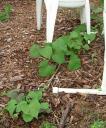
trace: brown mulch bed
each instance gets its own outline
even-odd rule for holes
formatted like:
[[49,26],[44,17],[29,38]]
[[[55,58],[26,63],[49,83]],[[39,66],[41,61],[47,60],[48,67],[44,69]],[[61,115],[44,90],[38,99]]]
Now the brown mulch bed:
[[[101,83],[103,68],[103,62],[104,44],[103,40],[97,37],[96,41],[92,43],[89,51],[80,55],[82,62],[82,67],[80,70],[73,72],[69,72],[66,67],[62,66],[59,69],[48,90],[44,95],[44,98],[51,104],[53,113],[39,116],[39,120],[35,120],[28,124],[24,123],[21,119],[15,120],[11,119],[7,114],[3,112],[2,108],[7,104],[7,98],[0,96],[0,128],[38,128],[43,121],[47,120],[54,123],[58,126],[62,115],[62,112],[66,107],[68,103],[69,99],[74,103],[72,110],[69,114],[66,121],[65,128],[89,128],[91,123],[97,119],[106,120],[106,96],[86,95],[81,95],[79,94],[75,95],[63,94],[56,95],[52,94],[52,86],[66,87],[89,88],[96,88],[100,87]],[[20,0],[22,1],[14,0],[7,0],[5,1],[0,1],[0,9],[7,3],[11,3],[13,6],[13,12],[9,21],[8,22],[0,23],[0,95],[9,90],[13,89],[18,88],[26,92],[30,90],[38,88],[42,83],[46,83],[50,78],[43,79],[38,76],[38,67],[39,59],[34,59],[30,58],[29,53],[29,49],[31,45],[35,42],[39,43],[43,43],[45,39],[45,10],[44,12],[42,29],[39,31],[36,30],[35,4],[35,0]],[[74,27],[80,23],[76,17],[70,19],[69,17],[72,13],[68,10],[64,10],[60,9],[56,23],[55,32],[55,38],[56,38],[71,31]]]

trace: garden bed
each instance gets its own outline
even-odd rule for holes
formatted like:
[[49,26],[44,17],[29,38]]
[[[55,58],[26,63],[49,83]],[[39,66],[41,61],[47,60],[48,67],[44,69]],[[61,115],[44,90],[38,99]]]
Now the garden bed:
[[[92,43],[91,43],[89,51],[85,53],[80,54],[82,65],[81,69],[73,72],[69,72],[67,68],[62,65],[57,72],[48,89],[44,94],[44,99],[49,102],[52,108],[52,112],[49,114],[44,114],[40,116],[38,120],[34,120],[30,123],[23,123],[22,119],[14,120],[10,118],[8,114],[4,112],[2,108],[6,105],[8,98],[0,96],[0,128],[38,128],[44,120],[50,121],[58,126],[62,115],[63,110],[66,108],[69,100],[74,104],[68,116],[65,124],[65,128],[89,128],[91,123],[98,119],[102,120],[106,120],[106,96],[86,95],[76,94],[72,95],[62,93],[58,95],[52,94],[52,86],[66,87],[85,88],[99,88],[101,84],[102,75],[103,69],[103,63],[104,43],[103,39],[97,36],[96,40]],[[42,86],[42,83],[46,83],[51,78],[49,77],[45,79],[38,76],[38,67],[39,59],[32,59],[29,55],[29,49],[34,42],[41,44],[43,44],[45,39],[45,22],[46,18],[45,10],[44,12],[42,29],[39,31],[36,30],[35,4],[35,0],[24,0],[20,1],[16,0],[13,1],[9,0],[4,1],[0,1],[0,9],[2,9],[4,4],[9,3],[13,6],[13,10],[12,14],[10,18],[7,22],[0,22],[0,95],[4,94],[3,93],[13,89],[19,89],[23,92],[27,92],[30,90],[36,89],[40,86]],[[68,18],[71,13],[69,10],[64,10],[60,9],[56,23],[55,32],[55,39],[60,36],[69,32],[73,30],[73,27],[80,24],[79,18]]]

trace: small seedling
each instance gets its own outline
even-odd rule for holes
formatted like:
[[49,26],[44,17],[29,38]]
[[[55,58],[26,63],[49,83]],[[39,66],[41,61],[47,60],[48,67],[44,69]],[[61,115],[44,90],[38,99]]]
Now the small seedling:
[[21,117],[22,115],[22,117],[25,122],[29,122],[33,120],[34,118],[38,119],[39,114],[43,112],[50,112],[49,104],[47,102],[43,102],[41,101],[42,99],[42,90],[37,90],[35,91],[31,91],[26,95],[23,93],[18,94],[18,92],[16,91],[12,91],[11,93],[7,93],[10,94],[7,96],[11,97],[11,98],[6,107],[6,109],[9,113],[12,118],[18,118],[20,114]]
[[7,3],[4,7],[3,11],[0,12],[0,20],[1,22],[6,21],[10,18],[10,15],[12,11],[12,5],[8,4]]
[[106,128],[106,121],[102,121],[99,120],[95,121],[93,124],[92,123],[90,128]]
[[88,34],[84,31],[86,31],[86,29],[85,25],[81,25],[77,27],[76,27],[74,31],[70,32],[68,35],[62,36],[57,39],[52,43],[46,43],[42,48],[41,46],[37,44],[33,44],[31,48],[30,49],[30,56],[34,58],[38,58],[38,57],[42,58],[42,60],[39,65],[39,75],[42,77],[46,77],[52,75],[55,71],[58,64],[60,65],[63,64],[67,64],[68,69],[71,71],[73,71],[79,69],[81,66],[81,61],[78,55],[78,53],[82,50],[87,51],[85,50],[89,50],[89,46],[88,41],[92,42],[95,38],[96,37],[95,34]]
[[57,128],[54,124],[47,122],[43,122],[43,124],[39,127],[42,128]]

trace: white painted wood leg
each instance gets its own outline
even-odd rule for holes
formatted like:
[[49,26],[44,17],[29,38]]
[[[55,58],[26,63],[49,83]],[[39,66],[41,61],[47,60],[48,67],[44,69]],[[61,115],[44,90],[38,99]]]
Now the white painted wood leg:
[[104,1],[104,15],[103,13],[104,19],[104,32],[105,42],[105,46],[104,59],[104,69],[103,74],[102,87],[101,85],[102,90],[105,90],[106,92],[106,1]]
[[90,18],[91,20],[90,15],[90,5],[89,0],[86,0],[85,9],[86,21],[87,29],[87,33],[90,34],[91,30],[91,23]]
[[81,24],[86,23],[86,18],[85,11],[85,7],[86,6],[80,8],[80,18]]
[[40,30],[41,29],[42,17],[42,8],[43,0],[36,0],[36,11],[37,23],[37,30]]
[[47,43],[51,43],[53,39],[54,29],[56,18],[58,7],[58,0],[44,0],[46,5],[47,13],[46,29],[46,35]]

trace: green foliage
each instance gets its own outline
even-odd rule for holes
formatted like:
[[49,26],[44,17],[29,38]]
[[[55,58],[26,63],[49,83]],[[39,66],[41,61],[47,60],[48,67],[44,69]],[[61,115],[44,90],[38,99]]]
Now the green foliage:
[[92,124],[91,124],[90,128],[106,128],[106,121],[102,121],[98,120],[96,121]]
[[53,55],[52,56],[53,61],[57,63],[57,64],[61,64],[65,63],[65,56],[63,52],[61,51],[55,51]]
[[99,4],[102,5],[103,5],[104,1],[105,0],[99,0]]
[[39,68],[39,75],[43,77],[49,76],[53,74],[55,70],[56,67],[54,65],[50,65],[48,64],[48,60],[45,60],[41,62]]
[[97,7],[97,5],[92,8],[92,13],[91,17],[94,22],[95,23],[93,27],[94,31],[96,31],[101,34],[103,30],[103,4],[104,0],[99,0],[99,4]]
[[42,128],[56,128],[56,126],[51,123],[47,122],[43,122],[43,124],[39,127]]
[[8,4],[6,4],[2,12],[0,12],[0,20],[1,22],[6,21],[10,18],[10,15],[12,11],[12,5]]
[[[6,109],[9,113],[12,118],[18,118],[20,114],[25,122],[29,122],[33,120],[34,118],[38,119],[39,114],[42,112],[48,112],[50,111],[49,104],[46,102],[41,102],[42,98],[42,90],[37,90],[35,91],[30,91],[27,95],[23,95],[20,93],[19,95],[18,92],[16,93],[16,90],[15,93],[18,95],[16,96],[18,97],[13,97],[14,94],[11,93],[14,93],[14,91],[12,91],[9,93],[7,93],[7,97],[8,96],[11,98],[6,107]],[[20,99],[22,100],[19,100],[19,96],[20,98],[20,95],[23,96]]]
[[55,72],[57,64],[68,64],[68,68],[71,72],[72,71],[79,69],[81,66],[81,61],[78,55],[78,53],[82,50],[87,51],[85,50],[89,50],[89,46],[88,41],[91,42],[96,38],[95,34],[88,34],[84,31],[86,31],[86,28],[84,24],[75,28],[74,31],[70,32],[68,35],[62,36],[57,39],[52,43],[51,44],[47,43],[42,47],[37,45],[38,44],[33,44],[31,48],[30,49],[30,56],[33,57],[41,57],[42,59],[41,63],[39,65],[39,75],[43,77],[49,76],[53,74]]
[[80,68],[81,63],[80,59],[75,53],[71,53],[70,59],[68,65],[68,69],[71,70],[76,70]]
[[39,49],[40,49],[38,45],[37,44],[33,44],[31,48],[30,49],[30,55],[31,57],[35,57],[35,58],[40,56]]
[[40,49],[39,52],[42,57],[50,59],[52,54],[52,47],[48,45],[45,45],[45,47]]

